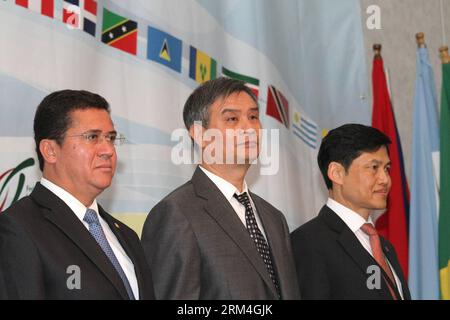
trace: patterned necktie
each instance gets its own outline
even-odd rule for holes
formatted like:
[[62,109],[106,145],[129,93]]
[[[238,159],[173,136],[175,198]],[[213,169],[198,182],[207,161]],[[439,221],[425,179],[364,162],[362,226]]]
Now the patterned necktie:
[[[392,272],[386,261],[384,254],[382,250],[379,236],[377,230],[373,226],[373,225],[369,223],[365,223],[361,228],[362,231],[366,233],[369,237],[370,243],[372,250],[373,256],[375,260],[383,269],[388,276],[392,284],[396,283]],[[394,300],[397,300],[397,296],[395,293],[394,289],[389,282],[385,279],[388,286],[391,294]]]
[[103,230],[100,223],[97,213],[91,209],[87,209],[83,220],[88,223],[89,227],[89,231],[95,239],[110,261],[116,270],[123,282],[129,297],[131,300],[135,300],[134,295],[128,280],[121,266],[107,240]]
[[267,242],[257,224],[255,216],[247,193],[245,192],[240,195],[234,194],[234,196],[245,208],[245,212],[246,228],[250,235],[256,246],[257,250],[261,256],[265,264],[270,277],[275,286],[279,298],[281,297],[277,277],[276,277],[272,261],[270,249]]

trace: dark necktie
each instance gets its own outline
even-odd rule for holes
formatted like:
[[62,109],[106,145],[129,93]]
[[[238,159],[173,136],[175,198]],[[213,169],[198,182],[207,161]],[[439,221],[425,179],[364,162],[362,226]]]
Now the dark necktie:
[[254,242],[257,250],[261,256],[265,264],[266,268],[273,283],[277,291],[279,299],[281,297],[278,282],[273,265],[270,249],[267,242],[257,224],[255,216],[247,193],[245,192],[239,195],[235,194],[234,193],[234,197],[245,207],[245,212],[246,228]]
[[88,223],[89,227],[89,231],[95,239],[110,261],[119,275],[123,282],[129,297],[131,300],[135,300],[134,295],[128,280],[121,266],[107,240],[103,230],[100,223],[97,213],[91,209],[87,209],[83,220]]
[[[374,259],[383,269],[387,275],[392,284],[395,285],[395,280],[392,272],[386,261],[384,254],[382,250],[379,236],[377,230],[373,226],[373,225],[369,223],[365,223],[360,229],[368,235],[369,235],[369,239]],[[395,293],[395,290],[389,282],[385,278],[385,281],[389,288],[391,294],[394,300],[397,300],[397,297]]]

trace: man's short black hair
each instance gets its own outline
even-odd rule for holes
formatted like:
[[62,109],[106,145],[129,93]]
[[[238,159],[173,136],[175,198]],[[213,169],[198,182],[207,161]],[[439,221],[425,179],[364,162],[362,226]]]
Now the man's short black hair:
[[55,140],[60,146],[63,141],[66,133],[72,122],[71,113],[76,110],[91,109],[101,109],[110,112],[109,104],[104,98],[97,94],[82,90],[60,90],[52,93],[46,96],[39,105],[36,111],[34,121],[34,136],[40,169],[43,170],[44,166],[44,159],[38,147],[42,139],[50,139]]
[[330,163],[335,162],[340,163],[347,172],[354,159],[358,158],[363,152],[376,152],[380,147],[385,146],[387,150],[391,140],[383,133],[377,129],[372,127],[359,124],[346,124],[330,131],[327,136],[323,138],[317,157],[318,164],[328,189],[332,189],[332,182],[328,177],[327,171]]
[[247,93],[256,104],[258,104],[257,98],[251,89],[243,81],[224,77],[219,77],[219,78],[205,82],[194,90],[185,103],[183,113],[183,120],[188,131],[195,121],[201,121],[203,127],[207,128],[209,120],[209,108],[218,98],[225,98],[234,93],[243,92]]

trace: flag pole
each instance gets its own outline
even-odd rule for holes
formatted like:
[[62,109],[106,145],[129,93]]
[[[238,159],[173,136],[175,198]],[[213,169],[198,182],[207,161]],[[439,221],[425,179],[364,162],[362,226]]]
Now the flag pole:
[[424,38],[424,34],[423,32],[419,32],[415,35],[416,37],[416,41],[419,49],[420,48],[426,48],[426,46]]
[[440,53],[440,57],[443,64],[447,64],[450,63],[450,58],[448,50],[448,46],[443,46],[439,48]]
[[[392,107],[393,107],[394,104],[392,92],[391,88],[390,75],[389,71],[387,67],[384,67],[385,74],[386,78],[387,86],[389,94]],[[382,45],[380,44],[373,44],[374,58],[375,59],[381,59],[381,53]]]
[[378,59],[381,58],[381,53],[382,45],[380,44],[373,44],[374,58],[374,59]]

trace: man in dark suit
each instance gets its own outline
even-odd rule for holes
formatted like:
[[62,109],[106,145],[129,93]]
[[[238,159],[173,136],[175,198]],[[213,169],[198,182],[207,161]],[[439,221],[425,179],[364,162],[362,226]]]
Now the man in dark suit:
[[292,243],[302,297],[306,299],[410,299],[409,289],[398,261],[393,246],[385,239],[379,236],[374,227],[371,215],[375,210],[385,209],[391,182],[389,173],[390,163],[387,146],[390,142],[389,138],[377,129],[359,124],[347,124],[333,130],[323,139],[318,155],[318,163],[329,192],[329,199],[316,218],[301,226],[292,233]]
[[249,191],[244,178],[251,164],[258,156],[260,140],[260,124],[257,100],[252,91],[241,81],[224,78],[219,78],[205,83],[194,91],[185,103],[183,115],[185,124],[193,140],[202,151],[201,164],[195,171],[191,180],[171,193],[151,210],[143,228],[142,243],[153,273],[159,275],[155,282],[155,295],[159,299],[298,299],[299,295],[287,224],[282,213],[261,198]]
[[34,122],[35,139],[40,168],[43,172],[43,176],[30,195],[18,201],[0,215],[0,272],[3,276],[7,299],[154,299],[154,294],[150,271],[136,233],[104,211],[96,200],[97,196],[110,185],[116,168],[116,154],[115,145],[123,140],[114,129],[107,100],[98,95],[86,91],[62,90],[51,94],[43,99],[36,112]]

